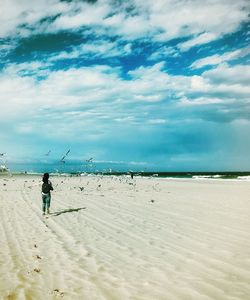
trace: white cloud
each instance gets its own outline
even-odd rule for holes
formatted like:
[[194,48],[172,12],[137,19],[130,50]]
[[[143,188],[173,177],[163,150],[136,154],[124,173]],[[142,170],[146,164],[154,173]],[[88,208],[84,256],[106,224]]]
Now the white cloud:
[[204,92],[208,90],[209,88],[209,86],[202,76],[199,76],[195,75],[191,77],[191,89],[194,91],[202,91]]
[[244,7],[249,7],[248,1],[231,1],[233,0],[225,1],[201,1],[197,0],[193,1],[177,1],[171,0],[167,1],[163,0],[154,1],[146,0],[139,0],[135,2],[148,12],[149,24],[154,28],[158,28],[160,33],[154,37],[163,41],[178,37],[188,37],[193,34],[196,37],[187,44],[183,43],[180,47],[184,49],[213,40],[227,33],[237,30],[242,21],[247,19],[248,11],[247,9],[243,10]]
[[162,95],[158,94],[152,95],[153,94],[147,95],[135,94],[134,97],[136,100],[150,102],[157,102],[162,100],[163,99]]
[[[18,129],[20,134],[27,134],[34,132],[55,137],[63,136],[69,139],[73,136],[77,139],[82,139],[77,133],[81,132],[84,136],[101,137],[112,128],[111,124],[134,126],[140,124],[146,124],[164,125],[167,117],[164,113],[172,111],[179,106],[210,106],[219,104],[223,106],[223,112],[236,120],[243,110],[245,114],[239,118],[245,119],[248,108],[250,90],[249,86],[250,72],[250,66],[237,66],[231,67],[224,65],[213,70],[207,71],[199,76],[174,76],[164,72],[164,63],[159,63],[149,67],[140,67],[129,73],[131,79],[125,79],[120,75],[119,70],[108,66],[83,67],[79,69],[72,68],[68,70],[50,71],[43,80],[38,81],[36,77],[41,71],[46,72],[46,65],[35,62],[30,64],[11,65],[0,73],[0,100],[1,104],[0,117],[0,122],[16,127],[21,122],[22,126]],[[24,65],[29,76],[22,76],[22,72],[25,72]],[[26,126],[22,125],[25,119]],[[32,132],[30,130],[32,123]]]
[[125,37],[126,38],[137,38],[143,36],[147,33],[148,29],[148,26],[146,21],[143,16],[137,16],[129,17],[124,14],[125,13],[121,13],[117,15],[115,15],[105,19],[103,25],[108,28],[112,28],[112,34],[118,34]]
[[250,77],[250,66],[248,65],[240,65],[230,66],[226,64],[222,64],[217,67],[217,68],[206,71],[203,73],[205,78],[214,84],[224,84],[232,86],[232,85],[239,86],[239,88],[244,89],[244,87],[248,88],[249,87]]
[[219,36],[213,33],[209,33],[205,32],[207,33],[203,33],[198,36],[187,41],[179,44],[179,46],[180,50],[185,51],[189,50],[191,47],[203,44],[205,44],[217,39],[218,37]]
[[20,1],[16,0],[10,0],[8,1],[4,1],[1,4],[1,14],[0,19],[1,23],[0,32],[0,38],[4,38],[9,36],[24,35],[28,35],[32,34],[32,30],[34,33],[34,28],[31,30],[26,27],[32,27],[43,18],[50,17],[62,13],[66,13],[68,6],[64,1],[64,3],[57,0],[45,0],[33,1],[32,3],[28,0],[24,0]]
[[[216,122],[238,120],[243,121],[249,119],[249,87],[250,73],[249,66],[238,65],[230,66],[225,63],[249,54],[249,48],[240,49],[203,58],[194,62],[189,68],[197,69],[207,65],[218,66],[197,76],[187,75],[174,75],[167,73],[165,65],[170,57],[186,58],[184,51],[196,46],[206,44],[238,30],[248,17],[249,0],[209,0],[205,1],[195,0],[190,1],[176,0],[132,0],[124,1],[100,0],[93,4],[89,2],[75,0],[71,1],[47,0],[33,1],[32,6],[29,0],[10,0],[2,2],[0,37],[4,43],[0,47],[0,59],[6,67],[0,70],[0,121],[2,130],[1,137],[5,144],[13,145],[13,139],[18,138],[28,141],[28,137],[46,137],[46,141],[60,141],[60,145],[68,142],[87,145],[89,141],[103,141],[98,149],[88,149],[89,153],[102,152],[104,143],[122,137],[127,141],[135,140],[136,134],[149,132],[155,150],[154,136],[163,142],[167,132],[183,136],[183,131],[190,132],[189,123],[197,126],[197,118],[203,125],[205,120]],[[53,44],[45,62],[34,61],[29,63],[10,64],[7,55],[21,42],[19,38],[40,34],[57,33],[61,31],[81,35],[85,43],[77,46],[67,44],[68,51],[53,53]],[[58,59],[75,58],[111,58],[118,64],[116,56],[123,57],[130,54],[138,56],[144,51],[143,42],[153,48],[146,48],[142,59],[152,49],[174,38],[184,38],[175,47],[161,46],[148,58],[151,62],[164,61],[151,66],[141,66],[124,75],[125,69],[113,68],[107,65],[82,67],[57,64]],[[31,46],[28,39],[19,49],[24,51]],[[143,143],[149,136],[142,134],[140,136]],[[125,66],[131,68],[133,63],[133,59]],[[181,126],[176,130],[172,123]],[[37,54],[33,50],[29,58]],[[69,69],[55,69],[65,66]],[[20,60],[24,60],[26,56],[20,56]],[[147,140],[143,149],[149,145]],[[185,74],[193,73],[189,69]]]
[[160,60],[166,59],[170,57],[176,57],[180,56],[179,50],[178,50],[173,47],[168,47],[164,46],[166,47],[162,47],[153,53],[152,54],[148,59],[149,60],[155,61]]
[[204,97],[200,97],[193,99],[188,99],[187,97],[183,97],[180,101],[179,105],[182,106],[190,106],[203,105],[216,104],[224,102],[221,100],[223,99],[217,98]]
[[82,26],[99,25],[103,23],[104,18],[109,14],[111,8],[109,4],[104,1],[99,1],[97,4],[93,5],[86,2],[74,1],[68,3],[68,11],[63,14],[56,19],[50,27],[51,31],[55,30],[68,29],[74,29],[78,28]]
[[30,125],[23,123],[24,124],[20,123],[17,128],[16,131],[21,134],[28,134],[33,132],[34,131],[34,127],[31,125]]
[[[4,1],[1,7],[1,19],[0,37],[4,38],[9,36],[28,35],[36,33],[55,32],[62,30],[78,30],[83,26],[88,26],[90,31],[98,36],[106,34],[112,36],[119,35],[126,40],[130,40],[148,37],[155,41],[166,41],[180,37],[187,37],[192,39],[179,44],[180,50],[186,50],[196,45],[200,45],[219,38],[223,35],[229,33],[236,31],[242,23],[248,19],[248,13],[249,3],[247,0],[229,1],[221,0],[215,1],[211,0],[203,1],[196,0],[192,1],[160,0],[155,1],[147,0],[132,0],[122,4],[115,6],[113,1],[109,0],[103,0],[92,3],[78,1],[64,2],[57,0],[42,0],[33,2],[32,7],[29,0],[18,1],[14,0]],[[57,16],[53,21],[48,19]]]
[[132,52],[131,47],[133,46],[129,43],[124,44],[119,44],[119,42],[110,42],[106,40],[97,40],[92,42],[87,42],[79,46],[74,47],[69,51],[62,51],[58,53],[53,54],[48,60],[51,61],[55,61],[63,59],[71,59],[83,57],[87,57],[91,56],[91,58],[101,57],[105,58],[119,56],[119,57],[128,55]]
[[135,120],[136,119],[132,116],[125,116],[127,117],[116,118],[114,119],[116,122],[129,123],[133,123]]
[[147,122],[150,124],[157,124],[155,125],[160,124],[165,124],[166,122],[166,120],[164,119],[151,119]]
[[250,47],[246,47],[246,48],[239,49],[234,51],[227,52],[221,55],[216,54],[211,56],[206,57],[195,61],[195,62],[191,64],[190,68],[194,69],[198,69],[208,65],[217,65],[222,63],[225,62],[240,58],[244,57],[250,53]]

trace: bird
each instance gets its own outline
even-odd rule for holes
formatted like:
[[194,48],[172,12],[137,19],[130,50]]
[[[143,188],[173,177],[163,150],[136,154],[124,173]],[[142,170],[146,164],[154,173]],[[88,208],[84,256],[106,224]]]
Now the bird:
[[45,155],[45,156],[49,156],[49,155],[51,152],[51,150],[49,150]]
[[87,162],[92,162],[93,160],[92,156],[91,158],[84,160]]
[[70,148],[66,153],[61,159],[60,162],[65,163],[65,160],[64,160],[69,153],[70,153]]

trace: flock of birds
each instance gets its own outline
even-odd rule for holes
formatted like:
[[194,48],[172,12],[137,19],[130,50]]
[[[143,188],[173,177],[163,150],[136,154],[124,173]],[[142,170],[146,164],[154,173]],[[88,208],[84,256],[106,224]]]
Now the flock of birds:
[[[4,153],[0,153],[0,172],[3,172],[8,171],[8,168],[6,164],[6,160],[5,157],[7,153],[5,151]],[[65,164],[66,163],[66,159],[69,154],[71,150],[69,149],[62,157],[59,161],[61,164]],[[89,159],[84,160],[85,164],[86,164],[85,167],[91,167],[93,163],[93,157],[87,158]],[[43,155],[49,157],[51,153],[51,150],[50,150]]]
[[[2,152],[1,154],[0,152],[0,172],[4,172],[9,171],[9,169],[7,165],[7,161],[5,158],[7,154],[6,152]],[[94,158],[92,157],[89,158],[84,160],[84,166],[87,172],[93,172],[93,171],[95,168],[94,162]],[[68,149],[64,155],[63,155],[59,161],[59,163],[64,165],[66,163],[66,159],[70,153],[72,149]],[[49,157],[52,151],[50,150],[44,154],[44,156]],[[104,172],[112,173],[113,170],[111,168],[108,170],[104,170]],[[132,178],[133,178],[133,173],[135,173],[131,170],[127,173],[130,173]],[[57,168],[56,171],[58,172]]]
[[[61,163],[65,163],[65,159],[68,155],[70,152],[70,148],[65,154],[64,156],[63,154],[63,156],[60,160]],[[46,154],[45,152],[45,156],[49,156],[51,152],[51,150],[49,150]]]
[[[65,159],[69,154],[71,150],[69,149],[63,156],[60,160],[61,163],[65,164],[66,160],[65,162]],[[85,160],[85,162],[90,163],[94,162],[93,161],[93,157],[90,158]],[[51,152],[51,150],[49,150],[45,155],[45,156],[49,156]]]

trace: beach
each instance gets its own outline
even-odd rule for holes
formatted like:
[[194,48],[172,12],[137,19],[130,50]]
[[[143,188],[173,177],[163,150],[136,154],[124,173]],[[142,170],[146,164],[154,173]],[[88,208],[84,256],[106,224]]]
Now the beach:
[[138,300],[166,300],[170,299],[201,300],[218,299],[239,300],[250,299],[250,181],[212,179],[212,180],[145,178],[140,177],[112,176],[54,176],[50,178],[54,187],[51,203],[51,214],[43,216],[41,206],[41,176],[33,175],[1,175],[0,183],[0,299],[48,299],[121,300],[125,299]]

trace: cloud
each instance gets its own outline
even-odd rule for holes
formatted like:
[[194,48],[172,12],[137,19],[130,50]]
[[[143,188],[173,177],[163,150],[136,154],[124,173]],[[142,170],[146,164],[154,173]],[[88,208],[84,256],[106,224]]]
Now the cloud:
[[183,97],[180,102],[181,107],[182,106],[186,106],[190,105],[192,106],[201,105],[205,105],[222,103],[223,101],[222,99],[218,98],[202,97],[198,97],[194,99],[188,99],[187,97]]
[[166,46],[162,46],[164,47],[161,47],[156,51],[152,53],[148,59],[150,61],[157,61],[169,58],[170,57],[176,58],[180,56],[179,50],[173,47]]
[[85,58],[92,58],[90,59],[98,58],[121,57],[126,56],[131,54],[132,50],[132,45],[129,43],[120,43],[119,41],[111,42],[107,40],[102,40],[100,39],[95,41],[89,41],[85,43],[78,46],[72,47],[71,50],[66,51],[62,51],[58,53],[53,53],[53,55],[47,60],[51,61],[55,61],[65,59],[72,59],[76,58],[78,59],[82,57]]
[[206,71],[203,73],[204,77],[212,83],[215,84],[219,85],[223,85],[223,84],[229,87],[235,87],[236,91],[242,89],[243,94],[244,93],[244,89],[249,92],[250,69],[250,65],[241,65],[241,64],[233,66],[229,66],[228,64],[222,64],[217,67],[217,68]]
[[166,120],[164,119],[152,119],[148,120],[148,123],[151,124],[165,124],[166,122]]
[[217,65],[222,63],[240,58],[242,58],[246,56],[250,53],[250,47],[246,47],[244,48],[238,49],[234,51],[227,52],[221,55],[217,54],[210,56],[197,60],[190,65],[190,68],[193,69],[197,69],[201,68],[205,66],[212,65]]
[[[150,129],[144,124],[163,126],[178,122],[178,119],[202,119],[217,122],[221,119],[229,122],[238,119],[249,119],[249,98],[250,90],[249,86],[250,72],[249,66],[238,65],[233,67],[226,65],[220,66],[215,69],[203,72],[200,76],[181,76],[171,75],[164,71],[164,63],[158,63],[152,66],[137,68],[129,72],[127,79],[123,78],[119,68],[112,68],[106,65],[72,68],[65,70],[49,70],[50,65],[34,62],[27,64],[10,64],[0,75],[0,99],[1,103],[0,122],[14,126],[19,126],[19,133],[27,134],[31,133],[30,128],[35,132],[47,136],[81,139],[77,132],[82,132],[91,139],[95,137],[100,138],[112,132],[111,128],[133,128],[137,126],[145,131]],[[42,80],[37,78],[42,74],[46,74]],[[26,126],[22,126],[24,117],[26,121]],[[191,108],[185,110],[185,106]]]
[[213,33],[209,33],[205,32],[207,33],[202,33],[196,37],[189,40],[185,42],[179,44],[179,46],[180,50],[185,51],[189,50],[192,47],[199,45],[206,44],[217,39],[219,37]]
[[26,36],[37,32],[38,31],[44,30],[43,26],[40,22],[48,18],[53,17],[58,14],[66,13],[68,6],[68,4],[55,0],[42,0],[33,2],[31,7],[29,0],[20,1],[16,0],[12,0],[8,1],[4,1],[1,5],[1,19],[0,38],[14,37],[19,36]]
[[250,70],[247,64],[249,49],[246,45],[248,27],[244,24],[248,20],[249,4],[248,0],[188,1],[177,0],[79,1],[40,0],[31,4],[28,0],[11,0],[3,2],[1,7],[0,50],[0,109],[1,141],[6,150],[18,155],[20,144],[23,153],[37,153],[54,145],[58,152],[71,146],[79,157],[84,153],[108,161],[154,161],[163,166],[184,168],[199,167],[204,160],[209,168],[211,160],[220,159],[223,166],[227,157],[229,162],[238,157],[236,141],[238,141],[240,154],[249,157],[246,146],[250,143],[248,135],[250,115],[249,91]]
[[3,62],[5,62],[6,57],[9,55],[14,48],[15,50],[16,44],[14,43],[11,44],[6,42],[7,43],[2,43],[0,46],[0,63]]
[[242,23],[247,21],[249,4],[248,0],[230,1],[219,0],[215,2],[211,0],[203,2],[197,0],[191,1],[158,0],[153,2],[148,0],[136,0],[117,5],[113,1],[105,0],[94,2],[76,1],[43,0],[33,3],[31,8],[29,0],[21,1],[12,0],[5,1],[1,8],[1,21],[0,38],[29,36],[28,35],[43,33],[55,33],[63,30],[72,31],[85,31],[90,32],[97,37],[106,36],[114,37],[118,36],[125,40],[133,40],[140,39],[145,37],[154,41],[168,41],[172,39],[183,37],[189,40],[179,44],[179,47],[183,52],[194,46],[203,44],[220,38],[225,34],[234,32],[239,29]]
[[188,37],[192,36],[191,40],[179,45],[182,50],[186,50],[193,46],[203,44],[219,38],[227,33],[236,31],[243,21],[247,20],[248,13],[246,7],[250,7],[248,1],[204,1],[190,1],[186,2],[180,1],[166,1],[162,0],[153,2],[148,0],[149,1],[139,1],[143,8],[147,7],[149,14],[149,23],[155,28],[160,28],[160,33],[154,37],[162,41],[180,37]]
[[[198,166],[200,157],[204,155],[203,159],[211,159],[208,153],[213,152],[214,158],[221,156],[216,152],[224,148],[227,142],[223,136],[224,143],[219,143],[214,134],[221,135],[231,130],[225,128],[237,122],[250,119],[249,89],[246,83],[249,75],[249,68],[242,69],[240,65],[234,67],[226,65],[204,72],[199,76],[177,76],[166,73],[164,63],[158,63],[151,66],[137,68],[132,71],[124,78],[119,69],[104,65],[75,68],[64,70],[51,70],[49,63],[32,62],[28,64],[11,64],[0,73],[0,99],[1,103],[0,120],[3,131],[8,132],[8,136],[15,137],[15,144],[25,138],[26,144],[43,142],[44,147],[51,145],[73,145],[85,153],[95,154],[95,157],[115,160],[122,157],[123,161],[136,160],[162,161],[171,160],[170,166],[179,165],[181,169],[192,160]],[[50,71],[42,80],[37,80],[41,71]],[[232,73],[237,77],[237,82],[231,80]],[[250,123],[246,123],[243,127],[248,128]],[[157,95],[161,96],[157,99],[153,99]]]
[[62,14],[58,17],[55,20],[51,25],[49,30],[53,31],[54,30],[63,30],[79,28],[83,26],[101,25],[106,17],[110,12],[111,8],[109,3],[105,1],[99,1],[94,4],[86,2],[74,1],[67,3],[67,11]]

